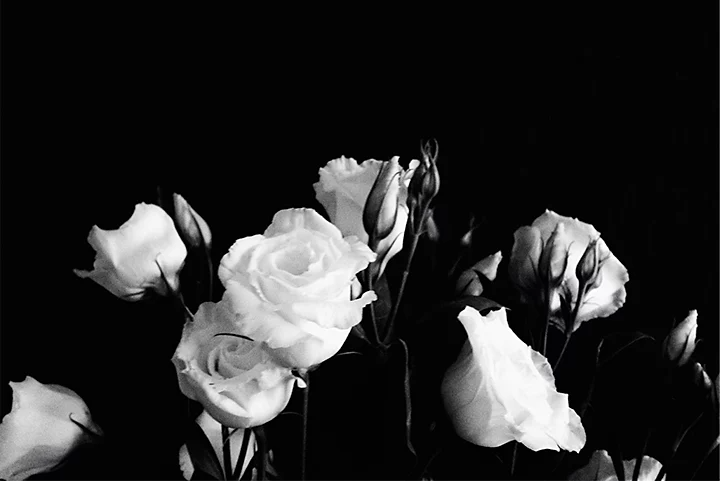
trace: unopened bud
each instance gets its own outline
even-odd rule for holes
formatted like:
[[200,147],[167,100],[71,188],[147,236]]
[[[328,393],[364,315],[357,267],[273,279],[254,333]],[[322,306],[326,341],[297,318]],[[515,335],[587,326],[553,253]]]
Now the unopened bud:
[[212,241],[210,228],[204,220],[190,205],[180,194],[173,193],[174,213],[174,219],[179,232],[183,239],[189,246],[194,247],[206,246],[209,250]]
[[549,287],[554,288],[558,287],[563,281],[568,262],[568,255],[565,243],[563,240],[564,234],[564,223],[558,223],[555,229],[546,243],[541,254],[538,267],[540,277],[542,282],[546,282]]
[[498,252],[484,258],[462,273],[456,284],[456,292],[461,295],[466,295],[479,296],[483,291],[483,286],[479,274],[491,282],[496,278],[498,266],[502,259],[501,251]]
[[712,382],[704,369],[700,364],[696,362],[693,367],[694,375],[694,384],[698,387],[705,391],[709,392],[712,388]]
[[363,225],[372,243],[377,242],[389,236],[394,229],[398,213],[400,184],[402,170],[396,155],[389,162],[384,162],[365,203],[363,214]]
[[488,280],[492,281],[496,278],[497,272],[498,267],[502,259],[501,251],[496,252],[496,253],[486,257],[481,260],[473,266],[474,270],[484,275]]
[[590,242],[586,248],[579,261],[576,268],[576,274],[578,281],[582,284],[587,286],[594,285],[600,270],[599,249],[598,243],[599,237]]
[[435,221],[434,216],[432,210],[429,210],[426,219],[425,228],[426,226],[426,232],[429,239],[435,242],[439,241],[440,234],[439,230]]
[[456,293],[461,296],[480,296],[483,291],[483,286],[476,272],[472,268],[466,270],[460,275],[456,284]]
[[688,362],[696,347],[697,317],[697,310],[692,310],[685,319],[670,332],[663,342],[663,350],[665,358],[679,366],[683,366]]
[[440,182],[439,172],[436,164],[438,151],[437,141],[433,147],[429,142],[421,148],[423,158],[414,173],[409,188],[409,196],[417,200],[423,206],[428,205],[432,199],[436,196],[439,190]]

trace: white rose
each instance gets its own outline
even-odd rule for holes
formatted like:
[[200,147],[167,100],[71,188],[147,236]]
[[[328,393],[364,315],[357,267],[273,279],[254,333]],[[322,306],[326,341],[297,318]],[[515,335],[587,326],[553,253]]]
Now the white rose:
[[92,441],[94,437],[75,423],[79,423],[97,436],[101,436],[102,432],[92,420],[87,405],[74,391],[59,385],[44,385],[28,375],[23,382],[9,382],[13,392],[13,403],[11,412],[4,417],[0,427],[0,478],[10,481],[26,478],[35,474],[55,470],[73,450],[83,443]]
[[[573,309],[580,285],[575,270],[590,241],[598,239],[598,256],[602,262],[599,274],[599,284],[588,291],[579,311],[572,330],[577,330],[582,322],[596,318],[609,316],[623,305],[626,297],[625,283],[629,280],[627,269],[610,251],[598,232],[593,226],[573,218],[561,216],[547,209],[546,212],[537,218],[532,225],[519,228],[514,234],[515,240],[509,263],[509,273],[511,280],[523,294],[524,300],[528,301],[539,294],[540,290],[538,277],[539,261],[543,247],[559,223],[564,224],[556,241],[567,254],[567,265],[560,289],[568,291],[572,295],[571,306]],[[560,290],[556,290],[551,294],[551,318],[560,325],[564,325],[561,314]]]
[[264,234],[244,238],[237,240],[221,261],[218,274],[226,290],[223,299],[230,303],[237,316],[236,322],[239,332],[255,340],[265,343],[280,362],[289,367],[306,368],[320,363],[332,356],[342,347],[352,327],[361,321],[363,307],[377,298],[374,292],[366,292],[359,298],[351,300],[351,290],[356,274],[366,268],[376,257],[369,247],[354,237],[343,238],[339,229],[311,209],[286,209],[278,212]]
[[[367,160],[358,165],[357,160],[344,157],[327,162],[327,165],[319,170],[320,180],[313,185],[317,200],[322,204],[329,216],[332,223],[338,227],[344,236],[355,236],[367,244],[369,237],[363,225],[363,213],[366,202],[384,162],[373,159]],[[394,227],[389,235],[380,241],[376,250],[382,261],[379,272],[382,273],[388,261],[402,250],[404,234],[409,214],[407,203],[408,188],[412,175],[419,164],[419,160],[412,160],[406,172],[398,164],[399,157],[395,156],[389,162],[394,164],[392,171],[399,172],[398,179],[399,188],[390,190],[389,195],[396,197],[398,202],[398,208]]]
[[[619,479],[615,470],[612,460],[607,451],[603,450],[599,450],[594,452],[590,462],[585,466],[572,474],[568,479],[572,481],[584,481],[588,480],[603,481],[618,481]],[[654,481],[662,468],[662,464],[654,458],[644,455],[638,477],[638,481]],[[633,459],[623,461],[624,475],[624,480],[632,480],[636,461],[634,457]],[[666,475],[661,478],[661,481],[666,479]]]
[[107,231],[94,226],[89,233],[88,241],[97,253],[92,271],[74,270],[77,275],[83,278],[90,278],[120,298],[129,301],[137,301],[143,298],[149,289],[166,296],[168,291],[159,266],[173,290],[179,288],[179,273],[186,258],[187,250],[178,233],[171,218],[163,209],[156,205],[140,203],[136,205],[131,218],[116,230]]
[[456,361],[446,372],[442,385],[442,393],[445,407],[458,435],[465,440],[481,446],[497,447],[515,439],[535,451],[546,449],[557,450],[561,449],[578,452],[585,445],[586,435],[579,416],[568,405],[568,395],[556,391],[552,370],[546,359],[521,341],[508,326],[505,308],[494,311],[485,316],[468,306],[458,316],[469,336]]
[[181,340],[172,359],[177,371],[180,389],[185,396],[202,404],[207,412],[222,425],[235,428],[247,428],[263,424],[275,418],[287,405],[296,379],[289,369],[276,364],[261,343],[244,339],[235,328],[235,316],[226,302],[215,303],[207,302],[201,304],[192,321],[185,324]]
[[[221,466],[224,466],[222,430],[222,425],[209,415],[207,411],[203,411],[195,420],[207,437]],[[243,428],[232,429],[228,442],[230,447],[230,453],[231,467],[234,471],[240,462],[239,458],[245,432]],[[183,476],[187,480],[191,480],[195,471],[195,467],[186,444],[180,448],[179,455],[179,463]],[[249,436],[249,441],[245,457],[242,461],[243,465],[239,472],[241,476],[248,466],[254,455],[256,448],[256,442],[254,434],[251,429]],[[226,473],[227,479],[231,479],[230,477],[232,473]]]

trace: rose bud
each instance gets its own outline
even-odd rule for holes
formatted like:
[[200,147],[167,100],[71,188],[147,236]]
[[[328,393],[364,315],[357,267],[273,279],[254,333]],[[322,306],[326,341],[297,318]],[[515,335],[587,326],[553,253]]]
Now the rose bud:
[[[365,206],[381,172],[387,168],[389,172],[399,169],[398,177],[387,176],[386,180],[392,180],[392,192],[385,196],[385,203],[381,199],[375,202],[376,215],[382,215],[385,221],[380,230],[384,230],[392,220],[393,224],[391,232],[383,237],[376,236],[377,243],[373,251],[378,254],[379,269],[377,275],[381,276],[388,261],[402,250],[405,230],[409,215],[408,194],[408,186],[419,162],[412,159],[407,170],[403,170],[398,164],[399,157],[394,157],[388,162],[369,159],[359,164],[352,158],[341,157],[328,162],[319,172],[320,181],[313,184],[318,202],[323,206],[331,221],[340,231],[343,237],[355,236],[366,244],[370,243],[370,232],[365,229]],[[388,209],[383,211],[383,205],[389,205]],[[371,231],[376,226],[372,222]],[[394,183],[397,179],[397,191]],[[391,212],[394,206],[396,214]],[[398,201],[393,203],[393,197]]]
[[501,251],[492,255],[485,257],[470,268],[466,270],[460,275],[456,284],[456,293],[460,295],[471,296],[480,296],[483,291],[483,286],[478,274],[482,274],[487,280],[492,281],[496,278],[498,265],[502,259]]
[[483,291],[483,286],[476,272],[471,268],[462,272],[456,283],[456,294],[460,296],[480,296]]
[[409,195],[418,202],[420,210],[429,204],[432,199],[436,196],[439,190],[440,182],[440,178],[436,163],[437,157],[437,142],[433,150],[428,141],[422,148],[423,159],[418,166],[409,187]]
[[699,388],[706,392],[710,392],[712,388],[712,382],[703,367],[698,362],[694,362],[693,368],[694,384]]
[[365,203],[363,214],[363,226],[369,237],[370,248],[377,249],[376,243],[390,236],[397,221],[399,206],[400,183],[403,170],[398,161],[398,157],[394,157],[388,162],[384,162],[377,176]]
[[551,288],[557,288],[563,281],[568,262],[568,256],[564,234],[564,224],[559,222],[546,243],[541,253],[538,268],[541,281],[545,282]]
[[670,332],[663,342],[663,348],[664,358],[680,367],[687,363],[694,351],[696,346],[697,317],[698,315],[697,310],[692,310],[685,319]]
[[601,282],[596,282],[598,276],[600,272],[601,262],[599,261],[598,244],[598,238],[590,242],[583,253],[576,267],[576,274],[578,281],[586,286],[594,286],[594,284],[601,284]]
[[173,194],[174,208],[174,216],[176,224],[179,228],[179,232],[187,244],[192,247],[199,247],[204,246],[210,250],[212,240],[210,228],[203,218],[197,213],[183,197],[176,193]]

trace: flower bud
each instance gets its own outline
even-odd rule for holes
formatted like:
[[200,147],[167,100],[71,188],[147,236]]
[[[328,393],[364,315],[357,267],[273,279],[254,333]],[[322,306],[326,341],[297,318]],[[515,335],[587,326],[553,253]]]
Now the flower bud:
[[399,209],[399,194],[402,169],[399,164],[398,157],[394,157],[388,162],[384,162],[369,194],[363,210],[363,225],[370,238],[370,244],[387,238],[394,229]]
[[696,344],[697,318],[697,310],[692,310],[685,319],[670,332],[663,342],[663,349],[664,357],[669,361],[674,363],[678,366],[682,366],[686,364],[695,350]]
[[590,242],[586,248],[579,261],[576,268],[576,276],[580,283],[588,286],[596,284],[597,277],[599,273],[601,264],[599,261],[599,254],[598,237]]
[[464,271],[462,273],[459,277],[456,283],[456,293],[460,296],[480,296],[483,291],[483,286],[476,272],[472,268]]
[[694,384],[699,388],[704,391],[709,392],[712,388],[712,382],[703,367],[697,362],[695,362],[693,367],[694,377]]
[[176,193],[173,194],[174,210],[174,219],[179,232],[186,244],[192,247],[197,247],[206,246],[209,250],[211,247],[211,232],[209,226],[204,220],[189,204],[183,197]]
[[409,188],[409,197],[413,199],[414,203],[418,204],[418,208],[421,209],[428,205],[432,199],[436,196],[439,190],[440,182],[440,178],[436,163],[438,150],[436,142],[434,148],[428,143],[421,147],[423,159],[418,166],[413,175]]
[[477,274],[480,274],[490,281],[493,281],[496,277],[499,264],[502,259],[502,255],[499,250],[497,253],[484,258],[462,273],[459,278],[456,284],[456,291],[459,295],[478,296],[482,294],[483,290],[482,282]]
[[564,235],[564,223],[558,223],[545,245],[540,256],[538,269],[541,281],[546,282],[549,287],[554,288],[558,287],[563,281],[568,262],[568,258],[566,246],[562,239]]

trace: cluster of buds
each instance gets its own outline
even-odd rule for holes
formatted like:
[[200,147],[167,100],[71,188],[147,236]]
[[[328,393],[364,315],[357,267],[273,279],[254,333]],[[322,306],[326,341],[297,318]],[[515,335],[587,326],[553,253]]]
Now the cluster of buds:
[[663,342],[662,349],[664,358],[671,363],[679,367],[683,366],[687,364],[695,350],[697,343],[696,337],[697,333],[697,310],[692,310],[683,321],[676,326],[668,335]]
[[437,166],[438,146],[435,140],[432,146],[429,141],[421,147],[422,156],[422,160],[414,173],[409,186],[408,197],[408,202],[410,222],[414,233],[420,232],[430,204],[437,194],[439,190],[440,180],[439,172]]
[[400,207],[400,190],[403,170],[397,159],[399,158],[395,157],[388,162],[384,162],[377,176],[366,201],[363,212],[363,226],[369,237],[368,244],[373,251],[377,251],[378,243],[390,236],[395,227]]

